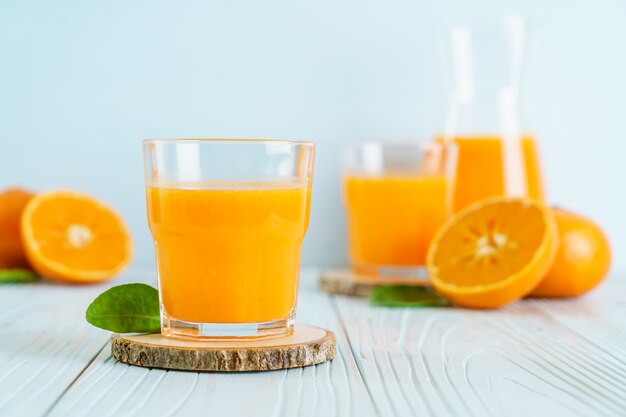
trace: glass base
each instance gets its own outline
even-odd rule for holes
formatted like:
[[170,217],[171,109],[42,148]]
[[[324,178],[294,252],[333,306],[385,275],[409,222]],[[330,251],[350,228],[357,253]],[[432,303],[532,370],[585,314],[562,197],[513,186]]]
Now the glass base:
[[161,333],[165,336],[198,340],[214,340],[225,341],[248,340],[256,340],[288,336],[292,334],[294,329],[295,321],[294,315],[288,318],[258,323],[202,323],[179,320],[169,316],[163,312],[161,314]]
[[425,266],[393,266],[385,265],[363,264],[352,264],[352,272],[357,275],[364,277],[383,280],[410,280],[419,283],[427,284],[429,280],[427,269]]

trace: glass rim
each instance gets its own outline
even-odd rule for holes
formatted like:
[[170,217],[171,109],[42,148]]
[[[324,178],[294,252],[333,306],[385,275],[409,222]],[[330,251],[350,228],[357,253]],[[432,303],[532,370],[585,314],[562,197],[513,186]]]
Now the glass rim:
[[242,143],[275,144],[285,144],[309,146],[315,146],[315,142],[308,140],[273,139],[261,138],[149,138],[140,140],[143,145],[166,143]]

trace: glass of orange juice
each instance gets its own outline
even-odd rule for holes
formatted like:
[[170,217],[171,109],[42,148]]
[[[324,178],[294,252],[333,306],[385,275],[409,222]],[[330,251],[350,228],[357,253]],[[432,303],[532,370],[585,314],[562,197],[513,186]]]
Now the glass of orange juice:
[[456,152],[456,147],[451,143],[425,142],[410,142],[369,142],[350,144],[345,151],[343,179],[344,199],[347,215],[349,253],[351,268],[355,274],[366,277],[426,280],[425,258],[431,239],[452,211],[451,201]]
[[190,338],[217,339],[263,338],[287,335],[293,331],[296,307],[301,247],[309,221],[309,210],[315,145],[311,142],[243,139],[151,139],[143,141],[148,222],[153,237],[157,264],[162,331],[164,335]]

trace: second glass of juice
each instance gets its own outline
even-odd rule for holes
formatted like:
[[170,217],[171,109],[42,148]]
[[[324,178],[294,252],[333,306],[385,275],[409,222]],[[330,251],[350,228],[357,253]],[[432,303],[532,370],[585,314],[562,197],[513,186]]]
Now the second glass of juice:
[[359,276],[377,278],[426,280],[425,259],[431,239],[452,211],[452,195],[456,148],[452,143],[412,142],[369,142],[352,144],[346,148],[343,175],[344,199],[347,215],[349,256],[352,271]]
[[260,338],[286,335],[292,333],[295,318],[301,247],[308,226],[314,151],[314,143],[308,142],[265,140],[235,140],[203,139],[157,140],[143,141],[148,219],[154,243],[157,264],[162,334],[170,336],[212,339]]

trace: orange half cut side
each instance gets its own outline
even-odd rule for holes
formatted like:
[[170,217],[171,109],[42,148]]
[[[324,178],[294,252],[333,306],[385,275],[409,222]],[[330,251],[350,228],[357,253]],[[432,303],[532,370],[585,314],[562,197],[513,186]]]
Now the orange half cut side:
[[72,191],[53,191],[36,195],[25,208],[21,221],[21,232],[28,258],[34,269],[41,275],[51,279],[66,282],[82,283],[103,281],[112,278],[126,266],[130,260],[132,252],[132,244],[130,234],[122,219],[114,210],[97,200],[84,194]]
[[549,269],[556,254],[558,237],[555,222],[549,208],[538,202],[523,198],[498,197],[473,204],[452,217],[438,232],[434,238],[428,253],[427,262],[431,281],[436,290],[459,305],[478,308],[495,308],[522,298],[537,286]]

